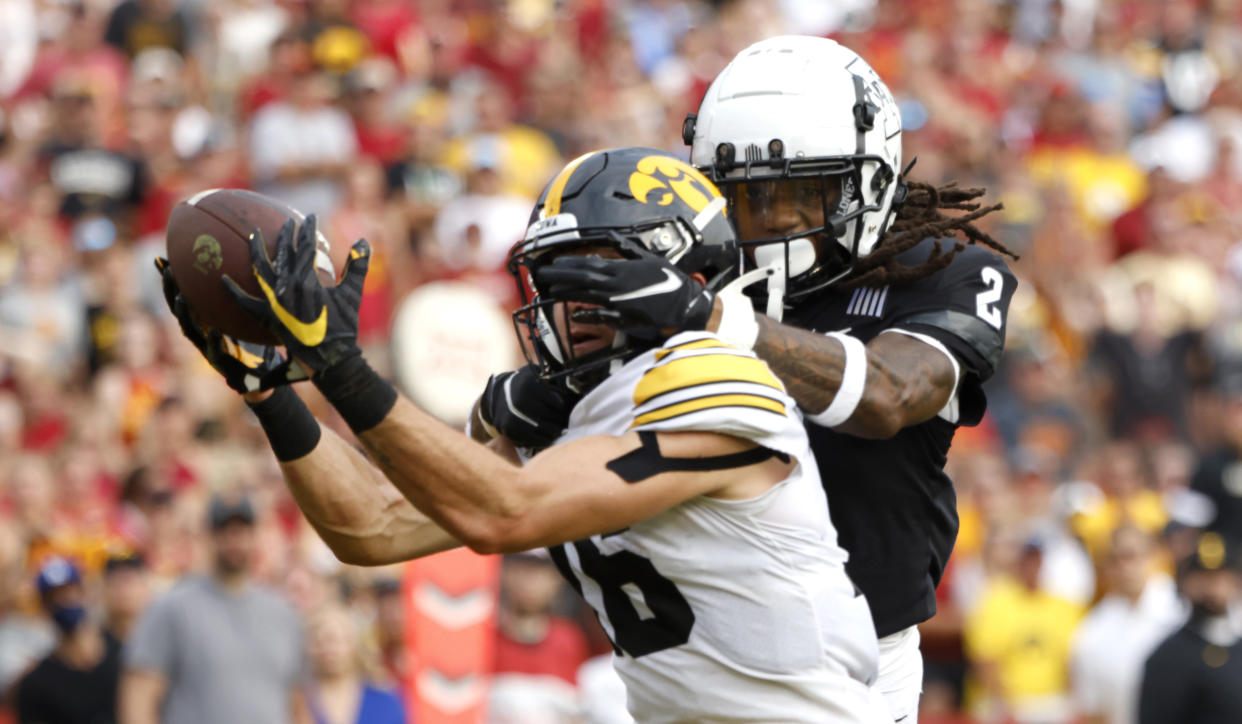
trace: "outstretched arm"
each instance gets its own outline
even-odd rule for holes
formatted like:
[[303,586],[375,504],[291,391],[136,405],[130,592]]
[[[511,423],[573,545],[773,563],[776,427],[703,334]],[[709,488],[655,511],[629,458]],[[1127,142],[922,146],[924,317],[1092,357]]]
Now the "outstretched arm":
[[[382,565],[411,559],[460,546],[460,542],[407,501],[365,456],[329,429],[315,423],[319,430],[319,441],[306,455],[280,463],[286,482],[299,507],[319,535],[341,561],[356,565]],[[247,400],[254,404],[266,398],[268,393],[247,393]],[[293,394],[289,390],[276,394]]]
[[[287,383],[305,377],[300,366],[290,364],[274,347],[241,342],[200,326],[182,296],[166,259],[157,259],[156,266],[162,280],[166,300],[184,335],[222,376],[228,386],[244,395],[263,425],[295,499],[317,532],[343,562],[361,565],[378,565],[412,558],[461,545],[405,500],[359,452],[329,430],[321,427]],[[286,228],[281,234],[287,236],[293,227]],[[313,250],[313,240],[305,248]]]
[[[703,291],[702,282],[682,273],[662,258],[611,260],[567,257],[537,271],[537,283],[547,285],[554,296],[605,306],[591,311],[599,320],[629,332],[633,329],[659,330],[662,334],[684,329],[708,329],[734,345],[752,349],[771,367],[800,406],[812,418],[829,409],[847,377],[847,354],[841,340],[785,325],[753,312],[749,298],[726,289],[714,295]],[[958,377],[957,361],[937,341],[884,333],[866,345],[865,362],[859,354],[859,371],[837,408],[822,418],[822,424],[862,437],[889,438],[904,427],[924,421],[938,414],[953,397]],[[678,281],[663,295],[620,301],[625,291],[662,273]],[[709,308],[697,303],[705,299],[712,300]]]
[[[930,419],[939,413],[953,396],[958,373],[951,358],[920,339],[899,333],[879,334],[866,345],[866,376],[861,399],[853,413],[837,430],[865,438],[888,438],[903,428]],[[755,353],[767,363],[802,409],[813,415],[826,410],[842,386],[846,357],[844,344],[836,338],[787,325],[758,314],[759,332],[754,348]]]
[[[294,246],[292,223],[282,227],[273,264],[257,236],[250,237],[251,266],[263,296],[249,296],[227,277],[224,281],[238,303],[274,332],[361,441],[385,475],[405,497],[451,535],[479,552],[518,551],[620,529],[695,496],[753,497],[787,476],[795,462],[768,454],[748,440],[711,433],[631,434],[585,438],[550,449],[520,468],[410,404],[366,364],[356,343],[358,310],[371,250],[365,240],[356,243],[340,284],[325,289],[313,273],[314,219],[309,216],[298,232],[300,241]],[[296,431],[288,423],[303,414],[275,405],[256,410],[279,460],[306,463],[309,475],[325,475],[322,469],[341,464],[340,459],[312,458],[320,444],[340,447],[303,418]],[[702,470],[703,458],[722,458],[716,469]],[[625,457],[620,473],[608,465]],[[643,460],[636,471],[632,452]],[[666,458],[694,458],[670,462]]]
[[769,457],[752,462],[726,456],[757,450],[752,442],[714,433],[657,433],[658,455],[667,458],[723,458],[722,469],[703,471],[678,471],[649,456],[648,477],[629,481],[608,465],[644,446],[637,432],[619,436],[593,436],[550,448],[519,468],[399,398],[382,422],[358,436],[387,477],[413,504],[474,550],[486,553],[520,551],[622,529],[693,497],[706,494],[729,498],[750,498],[787,477],[795,462]]
[[359,565],[383,565],[412,559],[460,546],[458,540],[417,509],[360,453],[331,431],[325,428],[319,444],[309,455],[294,461],[281,463],[281,468],[292,495],[319,535],[343,562]]

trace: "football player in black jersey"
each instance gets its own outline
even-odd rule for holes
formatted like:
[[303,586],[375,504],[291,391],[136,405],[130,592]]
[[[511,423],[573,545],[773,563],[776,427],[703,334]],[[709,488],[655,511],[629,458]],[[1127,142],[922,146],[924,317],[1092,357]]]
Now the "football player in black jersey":
[[[855,53],[826,38],[787,36],[765,40],[742,51],[714,82],[683,130],[693,163],[713,179],[728,197],[740,238],[748,243],[751,271],[715,296],[711,317],[690,314],[672,299],[687,299],[685,275],[661,276],[667,265],[656,259],[613,261],[587,258],[567,259],[544,270],[540,281],[561,296],[604,306],[579,313],[626,330],[706,328],[765,359],[802,408],[841,541],[850,554],[848,572],[869,601],[881,641],[880,688],[895,721],[915,722],[923,675],[917,625],[936,613],[935,593],[959,527],[953,486],[943,469],[956,427],[978,424],[986,406],[981,384],[992,375],[1003,347],[1006,313],[1017,282],[1000,255],[1011,253],[971,223],[999,207],[976,203],[984,191],[906,181],[901,165],[901,118],[893,97],[878,75]],[[519,395],[484,394],[479,419],[518,443],[534,446],[559,433],[556,399],[527,369],[496,378],[490,390],[505,382]],[[752,299],[767,315],[753,314]]]

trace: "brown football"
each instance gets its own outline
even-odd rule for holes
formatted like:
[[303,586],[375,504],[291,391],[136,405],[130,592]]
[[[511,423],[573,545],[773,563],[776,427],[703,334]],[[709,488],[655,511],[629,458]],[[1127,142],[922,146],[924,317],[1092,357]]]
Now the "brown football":
[[[251,269],[247,238],[256,229],[261,231],[269,258],[273,258],[279,229],[290,217],[300,224],[304,215],[274,199],[252,191],[237,189],[211,189],[199,193],[177,205],[170,215],[166,230],[167,253],[172,273],[197,320],[202,324],[242,340],[266,344],[277,344],[278,340],[233,300],[221,280],[225,274],[251,295],[262,296]],[[317,254],[316,267],[322,284],[335,284],[348,255],[348,247],[343,244],[334,249],[322,233],[318,233],[316,246],[325,254]]]

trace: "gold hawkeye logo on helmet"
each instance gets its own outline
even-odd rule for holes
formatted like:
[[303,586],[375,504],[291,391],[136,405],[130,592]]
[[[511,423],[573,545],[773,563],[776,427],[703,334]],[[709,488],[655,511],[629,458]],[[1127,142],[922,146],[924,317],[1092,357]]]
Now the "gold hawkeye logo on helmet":
[[636,165],[636,171],[629,176],[629,189],[634,198],[641,203],[667,206],[673,202],[675,196],[697,213],[703,211],[712,200],[721,196],[715,185],[697,169],[678,159],[660,155],[652,155],[642,158]]

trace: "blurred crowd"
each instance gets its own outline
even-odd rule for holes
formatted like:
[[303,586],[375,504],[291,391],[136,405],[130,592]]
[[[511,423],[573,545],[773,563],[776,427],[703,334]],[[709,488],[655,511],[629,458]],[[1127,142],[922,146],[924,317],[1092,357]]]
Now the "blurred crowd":
[[[647,145],[684,154],[680,125],[716,73],[747,43],[783,32],[830,35],[867,57],[899,99],[913,179],[984,187],[1005,209],[986,218],[986,229],[1020,255],[1004,362],[989,390],[989,415],[980,427],[960,430],[948,463],[960,497],[961,535],[940,589],[940,614],[922,627],[927,667],[923,722],[1129,722],[1144,658],[1184,617],[1187,559],[1206,560],[1198,530],[1242,541],[1242,59],[1242,3],[1228,0],[128,0],[0,0],[0,693],[0,721],[15,717],[23,676],[54,649],[94,670],[117,670],[116,649],[146,627],[174,626],[167,598],[178,580],[218,580],[229,544],[243,560],[243,578],[302,624],[278,645],[309,648],[304,671],[287,674],[317,722],[385,721],[408,668],[397,570],[341,566],[303,521],[251,416],[182,338],[165,309],[151,259],[164,252],[163,226],[173,205],[206,187],[251,187],[315,215],[336,244],[366,236],[376,249],[362,307],[361,335],[374,361],[385,370],[394,312],[411,291],[433,280],[466,281],[506,308],[515,302],[503,262],[544,182],[564,160],[600,146]],[[504,562],[491,718],[507,722],[620,721],[606,667],[607,641],[538,556]],[[154,668],[173,660],[149,635],[130,657]],[[86,621],[99,634],[67,650],[63,633]]]

